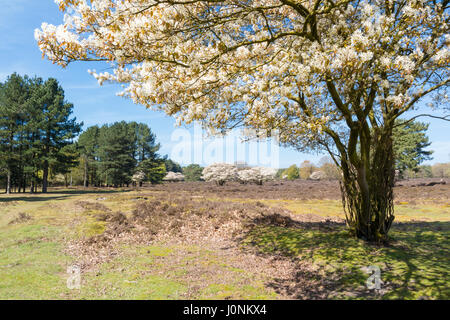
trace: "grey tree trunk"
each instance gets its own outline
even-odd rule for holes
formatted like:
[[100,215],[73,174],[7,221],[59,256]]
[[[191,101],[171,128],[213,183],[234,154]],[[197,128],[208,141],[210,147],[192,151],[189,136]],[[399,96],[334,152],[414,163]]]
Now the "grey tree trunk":
[[88,185],[88,168],[87,159],[85,159],[84,172],[84,181],[83,186],[86,188]]
[[10,194],[11,192],[11,172],[9,169],[7,172],[7,181],[6,190],[6,194]]

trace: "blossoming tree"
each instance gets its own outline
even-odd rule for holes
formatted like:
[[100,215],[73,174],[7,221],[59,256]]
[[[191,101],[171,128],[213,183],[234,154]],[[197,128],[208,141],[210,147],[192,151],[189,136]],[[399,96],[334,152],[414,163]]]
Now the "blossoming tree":
[[184,175],[178,172],[175,172],[169,171],[166,176],[165,176],[163,180],[166,181],[176,182],[180,181],[184,181],[185,178]]
[[264,0],[254,1],[232,0],[89,0],[57,0],[60,10],[67,12],[63,24],[55,26],[44,23],[35,35],[43,54],[63,67],[73,61],[108,61],[114,72],[92,73],[101,85],[105,80],[124,84],[122,94],[147,107],[160,109],[182,122],[202,121],[209,128],[222,131],[239,125],[266,133],[278,128],[281,142],[301,150],[321,148],[328,151],[343,173],[341,186],[348,225],[359,238],[380,241],[385,240],[393,220],[393,171],[392,132],[395,119],[403,115],[425,97],[431,95],[436,103],[449,103],[444,93],[449,84],[449,0]]
[[145,173],[142,171],[137,171],[132,177],[131,179],[135,185],[139,185],[139,187],[142,187],[142,184],[146,177]]
[[276,174],[277,170],[272,168],[262,167],[255,167],[251,168],[238,171],[237,176],[238,174],[238,180],[242,182],[243,183],[254,183],[260,185],[261,185],[266,181],[270,181],[275,179]]
[[238,178],[238,168],[233,165],[225,163],[214,163],[204,168],[202,174],[202,179],[206,181],[210,181],[214,182],[219,185],[223,185],[229,181],[236,181]]

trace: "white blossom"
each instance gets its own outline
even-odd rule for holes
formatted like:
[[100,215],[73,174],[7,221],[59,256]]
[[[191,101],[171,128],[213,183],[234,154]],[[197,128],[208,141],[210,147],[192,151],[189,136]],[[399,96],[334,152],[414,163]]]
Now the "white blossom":
[[185,178],[183,174],[182,173],[169,171],[163,179],[165,181],[174,181],[172,182],[179,181],[184,181]]
[[143,171],[139,171],[135,173],[132,177],[132,181],[135,182],[139,183],[140,182],[144,181],[146,178],[146,176],[144,172]]
[[238,180],[244,183],[252,183],[261,184],[265,181],[269,181],[274,179],[276,175],[276,170],[272,168],[262,167],[255,167],[251,168],[238,171]]
[[[393,2],[380,0],[318,2],[306,0],[292,1],[266,0],[246,2],[227,0],[217,3],[208,1],[102,0],[56,0],[57,5],[65,14],[63,24],[56,26],[44,22],[34,35],[42,52],[48,59],[64,67],[72,61],[102,60],[109,63],[112,71],[91,72],[101,85],[107,82],[118,82],[125,87],[119,94],[147,107],[163,111],[176,118],[177,125],[199,121],[218,132],[239,125],[267,132],[274,128],[281,128],[280,142],[296,146],[309,147],[324,140],[324,135],[334,130],[339,137],[347,137],[349,128],[342,129],[343,122],[350,123],[356,115],[353,109],[348,113],[342,106],[352,105],[355,96],[360,96],[361,108],[373,110],[373,114],[401,114],[411,108],[430,87],[443,88],[448,84],[450,61],[448,26],[449,11],[428,1],[406,1],[404,6],[393,6]],[[374,88],[375,99],[368,99],[368,88]],[[314,16],[314,31],[309,21]],[[391,14],[386,6],[395,7]],[[300,3],[304,10],[298,10]]]
[[204,168],[202,174],[202,179],[206,181],[210,181],[215,182],[220,185],[222,185],[229,181],[236,181],[238,178],[238,169],[234,165],[223,163],[215,163]]

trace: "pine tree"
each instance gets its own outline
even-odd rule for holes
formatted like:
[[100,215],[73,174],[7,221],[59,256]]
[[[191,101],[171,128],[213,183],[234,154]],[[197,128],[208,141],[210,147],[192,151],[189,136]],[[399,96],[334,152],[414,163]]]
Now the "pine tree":
[[145,160],[153,160],[159,158],[158,152],[160,148],[160,144],[156,144],[156,136],[146,124],[142,123],[137,123],[133,122],[129,124],[129,125],[132,130],[134,129],[136,134],[136,143],[137,159],[139,163]]
[[52,177],[58,174],[64,175],[65,179],[65,184],[67,188],[68,182],[68,175],[71,171],[72,168],[76,167],[79,163],[80,152],[75,143],[72,143],[65,146],[57,153],[55,158],[50,167],[50,171]]
[[100,130],[98,126],[91,126],[85,131],[81,134],[78,140],[78,144],[80,151],[81,156],[81,160],[83,164],[83,186],[88,188],[89,184],[89,175],[90,177],[90,183],[93,184],[97,182],[96,175],[96,156],[99,146],[98,139],[99,141],[99,132]]
[[[138,124],[133,122],[129,124],[131,128],[135,128],[136,136],[136,149],[138,165],[136,171],[141,171],[146,175],[145,181],[149,181],[153,184],[160,183],[166,174],[167,168],[164,161],[157,152],[159,151],[161,145],[156,143],[156,136],[152,132],[148,125],[141,123]],[[142,185],[142,180],[139,184]]]
[[184,167],[182,171],[184,176],[185,176],[185,181],[200,181],[201,179],[203,169],[200,165],[196,164],[191,164],[185,167]]
[[397,120],[393,132],[393,146],[395,158],[395,167],[402,173],[407,170],[411,170],[415,172],[419,172],[419,166],[423,161],[432,159],[431,155],[433,152],[424,149],[431,145],[431,143],[426,135],[426,131],[428,128],[429,124],[414,121],[410,122],[406,122],[405,120]]
[[167,172],[177,172],[182,173],[183,170],[182,169],[180,165],[172,160],[167,158],[167,156],[165,156],[164,159],[165,159],[164,164],[165,162],[165,167]]
[[[137,172],[141,172],[145,174],[145,179],[139,181],[140,186],[145,181],[149,181],[155,183],[161,182],[165,175],[164,161],[157,152],[160,148],[160,144],[156,143],[156,137],[147,124],[134,122],[127,123],[124,121],[107,125],[90,127],[84,132],[80,136],[77,143],[80,154],[80,162],[82,166],[75,170],[78,174],[77,180],[83,180],[83,184],[86,188],[90,184],[110,186],[118,187],[116,186],[128,185],[132,182],[132,178]],[[81,177],[80,172],[83,172]]]
[[42,78],[34,77],[30,83],[30,96],[27,102],[29,118],[25,131],[28,138],[27,141],[25,154],[26,158],[26,163],[24,169],[25,175],[29,176],[30,184],[30,192],[32,193],[37,192],[38,185],[42,183],[42,167],[41,154],[42,156],[41,146],[42,130],[41,132],[42,118],[42,89],[44,82]]
[[40,157],[43,174],[42,183],[42,192],[46,194],[48,185],[48,176],[50,166],[57,166],[62,161],[66,161],[65,157],[61,154],[61,150],[66,146],[72,143],[73,138],[77,136],[81,130],[82,123],[77,123],[75,118],[70,118],[73,108],[73,104],[66,102],[64,98],[64,92],[62,88],[55,79],[50,78],[44,83],[36,89],[35,101],[40,109],[40,117],[37,122],[39,129],[40,140],[37,147],[40,149]]
[[138,168],[138,170],[143,172],[145,173],[147,178],[145,179],[148,181],[152,184],[157,184],[163,181],[164,176],[165,178],[166,172],[166,168],[163,160],[161,159],[156,159],[154,160],[145,160],[141,162]]
[[99,159],[99,173],[106,186],[112,185],[116,187],[130,183],[136,163],[135,155],[136,135],[131,132],[133,128],[124,121],[120,122],[117,122],[109,126],[105,125],[100,128],[99,139],[99,147],[97,152]]
[[8,195],[11,191],[11,185],[13,181],[16,182],[21,179],[21,173],[23,148],[20,144],[23,139],[22,131],[26,121],[26,111],[25,113],[26,104],[29,94],[28,77],[22,77],[15,73],[8,77],[5,83],[1,86],[0,95],[0,164],[7,176],[6,189]]

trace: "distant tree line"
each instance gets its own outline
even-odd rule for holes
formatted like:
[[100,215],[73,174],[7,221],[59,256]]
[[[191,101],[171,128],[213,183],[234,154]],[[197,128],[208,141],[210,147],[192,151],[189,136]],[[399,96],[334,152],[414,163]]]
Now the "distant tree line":
[[201,169],[199,174],[189,172],[198,165],[193,165],[183,168],[177,163],[165,156],[161,156],[158,152],[161,146],[156,141],[156,137],[147,124],[142,123],[121,121],[100,126],[96,125],[89,127],[80,135],[76,145],[76,149],[78,153],[78,164],[64,175],[60,174],[53,179],[54,184],[74,185],[88,187],[129,187],[130,185],[141,186],[145,183],[157,184],[162,182],[168,173],[186,173],[186,181],[197,181],[201,175]]
[[121,121],[101,126],[95,125],[90,127],[80,135],[77,144],[80,155],[79,167],[75,169],[72,173],[76,178],[76,184],[82,180],[82,184],[86,187],[91,186],[101,187],[99,186],[114,187],[128,186],[134,181],[133,176],[137,173],[138,180],[141,186],[143,182],[157,183],[161,182],[166,173],[166,158],[162,157],[157,153],[160,148],[160,144],[156,143],[156,136],[146,124],[142,123]]
[[[277,173],[277,178],[290,180],[301,179],[308,179],[312,173],[318,171],[323,172],[325,179],[332,180],[340,180],[340,173],[337,167],[333,164],[329,158],[323,158],[317,166],[307,160],[302,163],[299,167],[296,164],[292,165],[288,168],[279,169]],[[432,165],[419,165],[414,167],[413,169],[409,168],[400,171],[400,178],[404,179],[425,178],[450,178],[450,163],[437,163]]]
[[145,183],[157,184],[163,182],[168,173],[177,173],[185,175],[184,181],[200,181],[203,168],[198,165],[193,164],[183,168],[181,165],[165,156],[161,156],[158,152],[161,146],[156,141],[156,137],[147,124],[142,123],[121,121],[100,126],[96,125],[87,128],[79,137],[74,147],[78,155],[77,165],[68,172],[54,176],[52,181],[56,185],[71,185],[89,187],[127,187],[131,185],[141,186]]
[[[132,122],[128,123],[124,121],[100,126],[95,125],[88,128],[80,135],[83,124],[78,122],[72,117],[73,105],[65,100],[64,91],[56,79],[51,78],[45,81],[38,77],[21,76],[15,73],[8,77],[4,83],[0,83],[0,186],[4,186],[6,193],[15,192],[37,192],[39,186],[42,192],[47,192],[50,183],[55,184],[94,186],[126,186],[137,181],[140,185],[144,182],[157,183],[161,182],[168,171],[179,172],[183,171],[180,165],[164,156],[159,155],[160,144],[156,144],[156,138],[147,124]],[[188,171],[187,180],[195,180],[199,175]]]
[[73,105],[65,100],[64,92],[57,80],[51,78],[45,81],[41,78],[37,77],[32,78],[14,73],[8,77],[4,83],[0,83],[0,183],[4,184],[7,193],[13,191],[25,193],[28,187],[31,192],[37,192],[38,185],[42,187],[42,192],[46,193],[50,174],[66,173],[77,163],[77,157],[74,148],[73,140],[81,130],[82,123],[76,122],[76,118],[71,117]]

